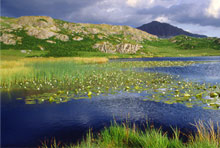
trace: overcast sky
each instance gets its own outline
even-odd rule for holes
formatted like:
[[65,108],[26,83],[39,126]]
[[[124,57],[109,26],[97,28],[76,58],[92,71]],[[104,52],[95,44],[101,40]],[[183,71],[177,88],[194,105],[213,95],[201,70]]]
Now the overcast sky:
[[54,18],[60,19],[72,22],[93,23],[98,24],[102,23],[118,25],[128,25],[133,27],[137,27],[155,20],[162,22],[166,22],[171,24],[182,28],[193,33],[204,34],[210,36],[215,36],[220,37],[220,0],[1,0],[1,15],[4,16],[14,17],[35,15],[39,15],[50,16]]

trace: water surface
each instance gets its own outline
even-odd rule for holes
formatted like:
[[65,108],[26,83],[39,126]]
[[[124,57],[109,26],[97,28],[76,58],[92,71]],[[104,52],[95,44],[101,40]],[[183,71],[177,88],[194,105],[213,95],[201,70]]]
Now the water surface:
[[[1,100],[1,124],[2,128],[1,133],[2,146],[15,147],[23,147],[36,146],[40,145],[40,140],[55,138],[64,142],[75,142],[81,139],[84,134],[91,128],[95,131],[97,131],[110,124],[112,120],[120,121],[128,119],[129,121],[137,123],[143,123],[147,120],[152,123],[157,127],[161,126],[166,130],[171,126],[180,128],[183,131],[191,131],[196,129],[190,124],[200,120],[207,122],[211,120],[217,123],[220,119],[220,110],[204,110],[203,108],[195,106],[190,109],[182,104],[166,104],[161,102],[143,101],[143,95],[138,93],[122,93],[113,95],[92,97],[92,99],[81,99],[59,104],[36,104],[26,105],[21,100],[14,101],[17,96],[21,97],[22,93],[16,91],[12,96],[11,100],[5,95],[1,94],[2,99]],[[191,58],[154,58],[150,60],[160,60],[164,61],[171,60],[208,61],[205,63],[197,63],[189,66],[179,67],[144,68],[145,71],[168,73],[174,75],[179,75],[181,79],[190,80],[194,80],[200,82],[209,82],[213,83],[220,82],[220,57],[195,57]],[[137,59],[140,60],[146,61],[150,59]],[[130,60],[137,60],[135,59],[127,59]]]

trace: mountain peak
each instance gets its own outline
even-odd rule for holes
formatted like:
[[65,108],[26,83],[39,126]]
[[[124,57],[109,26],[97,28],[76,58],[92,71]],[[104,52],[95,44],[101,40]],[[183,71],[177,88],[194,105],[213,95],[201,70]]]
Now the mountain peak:
[[145,24],[139,27],[136,28],[139,29],[143,31],[147,32],[151,34],[156,35],[161,38],[169,38],[175,36],[182,35],[186,35],[188,36],[201,38],[208,37],[204,35],[202,35],[194,34],[186,31],[182,29],[164,22],[153,21],[147,24]]
[[155,20],[150,23],[155,23],[160,24],[164,22],[160,22]]

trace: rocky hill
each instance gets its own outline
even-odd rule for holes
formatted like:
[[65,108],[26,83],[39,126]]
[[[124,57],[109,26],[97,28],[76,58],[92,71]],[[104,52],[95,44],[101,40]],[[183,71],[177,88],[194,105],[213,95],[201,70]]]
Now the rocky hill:
[[118,26],[103,24],[93,24],[71,23],[60,20],[54,19],[50,17],[42,16],[22,16],[24,17],[15,18],[1,17],[0,20],[1,27],[0,31],[0,35],[1,49],[8,49],[31,50],[48,50],[51,56],[69,56],[73,55],[78,51],[99,51],[107,53],[135,53],[143,47],[143,42],[147,40],[149,41],[158,39],[157,37],[143,31],[127,26]]
[[157,36],[161,38],[169,38],[180,35],[185,35],[193,37],[204,38],[208,36],[203,35],[193,34],[189,32],[185,31],[184,30],[179,28],[166,23],[162,23],[155,21],[152,22],[147,24],[145,24],[139,27],[136,28],[139,29],[143,31],[145,31],[152,34]]

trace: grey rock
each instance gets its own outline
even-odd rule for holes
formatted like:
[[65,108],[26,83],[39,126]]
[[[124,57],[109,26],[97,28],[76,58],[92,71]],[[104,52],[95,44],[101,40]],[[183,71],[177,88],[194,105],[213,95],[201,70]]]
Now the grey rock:
[[30,27],[32,28],[28,28],[27,34],[31,36],[33,36],[39,39],[47,39],[51,37],[56,35],[57,33],[54,32],[47,29],[38,28]]
[[138,44],[123,43],[116,45],[114,45],[108,42],[101,42],[103,43],[98,43],[93,46],[93,48],[100,50],[101,52],[110,53],[117,53],[115,52],[124,53],[135,53],[142,48],[142,46]]
[[16,37],[15,35],[11,34],[3,33],[1,37],[0,35],[0,42],[3,42],[4,44],[11,45],[16,45],[17,40],[18,41],[21,41],[21,37]]
[[84,39],[81,37],[73,37],[75,38],[71,38],[76,41],[80,41]]
[[65,42],[69,40],[69,37],[66,35],[62,34],[58,34],[57,36],[56,34],[56,39],[58,39]]
[[57,42],[50,40],[45,41],[52,44],[55,44]]

